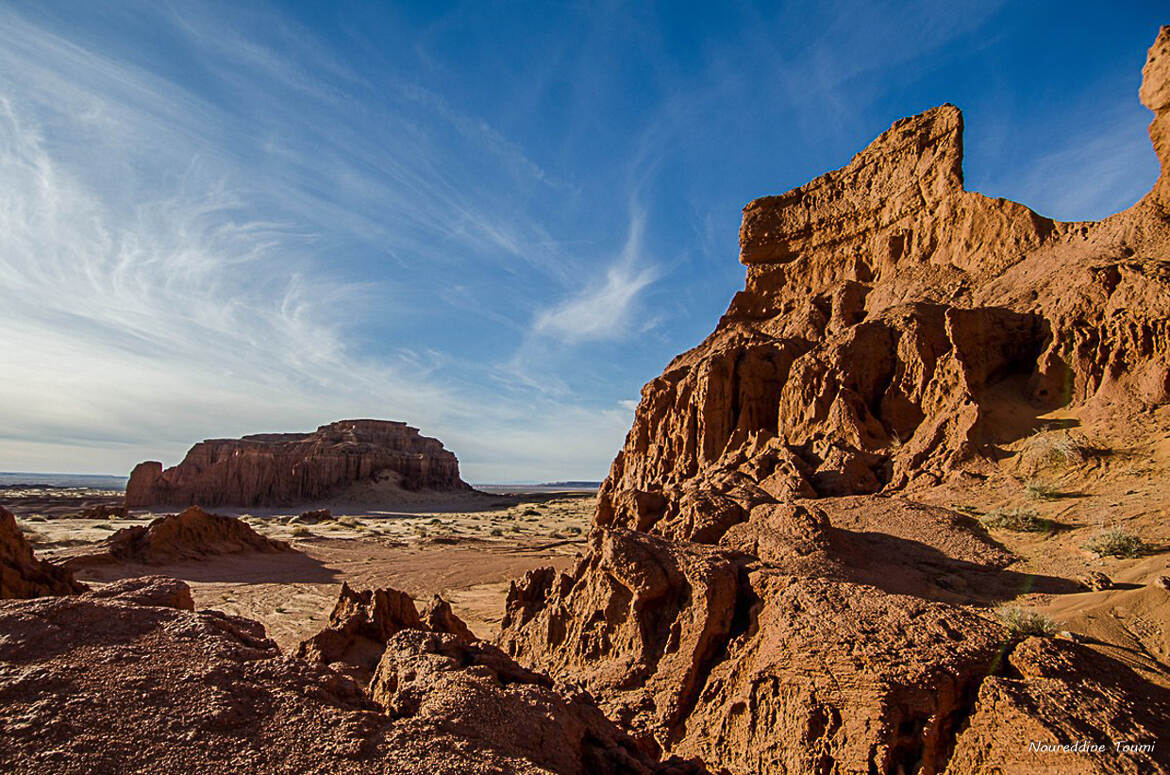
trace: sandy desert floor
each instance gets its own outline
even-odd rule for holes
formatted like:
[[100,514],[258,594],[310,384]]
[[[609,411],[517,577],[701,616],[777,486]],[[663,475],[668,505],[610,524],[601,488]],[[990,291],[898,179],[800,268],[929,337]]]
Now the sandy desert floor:
[[[947,579],[915,579],[913,583],[984,606],[1008,604],[1029,608],[1050,617],[1059,628],[1107,650],[1157,682],[1170,685],[1170,594],[1156,582],[1170,573],[1170,493],[1163,485],[1170,466],[1170,407],[1144,416],[1087,418],[1043,417],[1036,433],[1003,446],[1003,461],[944,482],[920,484],[890,497],[858,496],[815,500],[841,529],[896,534],[906,501],[940,507],[969,516],[972,531],[989,537],[1016,557],[1000,574],[975,574],[957,597],[946,589]],[[239,517],[266,536],[289,541],[298,553],[226,555],[172,565],[111,564],[81,569],[79,579],[99,583],[136,575],[164,574],[190,582],[198,605],[258,619],[286,652],[319,629],[327,619],[343,580],[356,588],[395,586],[424,603],[435,593],[442,595],[478,635],[489,638],[497,632],[510,580],[542,565],[570,570],[582,554],[596,499],[594,492],[546,491],[422,496],[393,508],[377,508],[361,502],[318,504],[332,510],[329,519],[306,521],[298,510],[214,510]],[[82,518],[83,510],[120,504],[118,492],[9,488],[0,489],[0,502],[16,514],[21,527],[41,557],[60,560],[126,526],[145,523],[158,514],[134,513],[127,517]],[[1105,530],[1119,530],[1142,541],[1136,556],[1102,556],[1085,547]],[[1081,581],[1093,571],[1109,577],[1110,589],[1088,589]],[[997,525],[995,516],[1022,516],[1030,527]]]
[[[258,619],[286,653],[323,626],[337,598],[339,585],[344,581],[356,588],[393,587],[409,592],[422,605],[435,593],[444,596],[478,636],[491,638],[497,630],[510,580],[543,565],[569,570],[580,557],[596,499],[593,492],[553,491],[422,497],[393,509],[372,509],[356,504],[315,504],[332,509],[330,519],[305,521],[297,516],[304,510],[258,510],[216,509],[217,513],[238,516],[263,535],[290,542],[296,554],[236,554],[166,565],[115,564],[84,568],[77,573],[80,580],[100,583],[128,577],[160,573],[190,582],[198,606]],[[59,559],[124,527],[145,524],[160,514],[132,512],[128,517],[80,518],[83,509],[120,504],[118,492],[9,488],[0,494],[0,502],[12,511],[40,558]]]

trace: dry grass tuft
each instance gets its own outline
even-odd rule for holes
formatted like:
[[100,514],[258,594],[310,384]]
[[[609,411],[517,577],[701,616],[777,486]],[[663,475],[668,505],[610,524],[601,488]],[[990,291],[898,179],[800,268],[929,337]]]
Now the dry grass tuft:
[[1056,486],[1044,480],[1033,478],[1024,483],[1024,487],[1028,497],[1034,500],[1054,500],[1060,496],[1060,491]]
[[1066,431],[1056,432],[1040,430],[1025,440],[1019,452],[1018,459],[1020,467],[1030,475],[1041,471],[1079,465],[1087,461],[1091,454],[1091,449],[1084,438]]
[[1049,637],[1055,634],[1058,630],[1056,623],[1049,617],[1034,611],[1014,606],[1004,606],[997,611],[997,615],[1006,626],[1011,638],[1024,638],[1032,636]]
[[1054,524],[1049,520],[1038,516],[1034,509],[995,509],[980,518],[981,524],[990,529],[1010,530],[1017,532],[1051,532]]
[[1093,537],[1083,544],[1083,548],[1102,557],[1109,556],[1121,558],[1133,558],[1139,556],[1146,548],[1144,542],[1137,536],[1119,527],[1105,530]]

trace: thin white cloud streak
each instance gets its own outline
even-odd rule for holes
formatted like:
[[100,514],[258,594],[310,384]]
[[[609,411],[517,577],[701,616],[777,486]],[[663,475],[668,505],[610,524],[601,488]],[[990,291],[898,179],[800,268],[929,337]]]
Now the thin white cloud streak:
[[629,335],[635,306],[639,293],[656,279],[659,270],[644,259],[645,211],[632,206],[628,235],[620,257],[606,270],[604,282],[586,286],[585,290],[553,307],[537,312],[532,329],[536,334],[553,337],[565,343],[618,339]]

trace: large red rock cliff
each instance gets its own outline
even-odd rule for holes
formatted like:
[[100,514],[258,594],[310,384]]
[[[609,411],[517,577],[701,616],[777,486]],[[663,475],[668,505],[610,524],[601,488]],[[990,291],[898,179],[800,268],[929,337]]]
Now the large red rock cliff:
[[469,488],[460,478],[457,458],[436,439],[419,435],[418,430],[401,422],[374,420],[343,420],[319,427],[314,433],[255,434],[236,439],[207,440],[194,445],[181,464],[164,470],[160,462],[141,462],[132,472],[126,490],[126,506],[134,507],[204,505],[260,506],[304,503],[336,495],[355,483],[382,481],[405,490],[464,490]]
[[[1028,739],[1060,742],[1073,730],[1089,739],[1157,739],[1170,702],[1167,693],[1114,660],[1066,642],[1016,644],[984,607],[1028,590],[1070,592],[1062,579],[1006,571],[1012,556],[958,513],[913,502],[902,494],[950,480],[981,482],[1011,443],[1037,430],[1039,416],[1061,407],[1085,419],[1108,412],[1135,414],[1170,402],[1170,27],[1165,27],[1148,55],[1140,97],[1155,115],[1149,131],[1163,171],[1153,191],[1132,208],[1098,223],[1058,223],[1017,204],[963,189],[962,115],[949,104],[897,122],[847,165],[785,194],[756,200],[745,208],[739,240],[747,280],[712,334],[644,387],[634,424],[601,489],[589,553],[572,574],[533,572],[511,588],[500,644],[522,664],[586,686],[609,713],[648,745],[701,759],[714,771],[734,773],[963,773],[975,771],[1038,772],[1053,762],[1017,750],[988,759],[988,737],[1028,716]],[[1061,772],[1153,772],[1170,765],[1164,750],[1137,757],[1062,758]],[[1116,714],[1104,720],[1100,697],[1147,697],[1149,702],[1109,701]],[[1080,679],[1093,697],[1076,697],[1066,689]]]

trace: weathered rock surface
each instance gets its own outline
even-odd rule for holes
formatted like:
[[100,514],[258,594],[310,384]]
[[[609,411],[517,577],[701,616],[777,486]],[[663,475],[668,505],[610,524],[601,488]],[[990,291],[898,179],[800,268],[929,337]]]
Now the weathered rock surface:
[[156,518],[145,526],[133,526],[119,530],[94,547],[84,547],[67,553],[66,566],[73,568],[110,562],[161,564],[200,559],[211,555],[256,552],[268,553],[293,551],[289,544],[262,536],[238,518],[210,514],[195,505],[178,514]]
[[[601,523],[664,532],[685,518],[693,500],[728,493],[741,507],[759,498],[866,493],[903,487],[914,480],[930,483],[999,453],[997,446],[1030,431],[1028,419],[1057,406],[1150,407],[1170,400],[1170,236],[1165,173],[1152,193],[1129,210],[1098,223],[1059,223],[1017,204],[962,189],[962,115],[948,104],[895,124],[845,166],[784,195],[757,199],[744,209],[740,259],[748,267],[746,284],[709,338],[673,361],[662,375],[645,386],[633,426],[601,492]],[[1164,168],[1170,165],[1170,86],[1166,86],[1169,36],[1163,31],[1150,53],[1141,94],[1155,116],[1150,131]]]
[[404,630],[390,638],[371,687],[372,696],[391,717],[426,725],[438,739],[457,739],[470,745],[491,748],[506,740],[510,749],[535,765],[563,775],[638,775],[658,772],[679,775],[702,772],[701,768],[679,762],[663,765],[656,763],[602,713],[587,694],[557,691],[546,677],[525,670],[492,645],[481,642],[468,642],[449,634]]
[[327,626],[315,635],[300,644],[296,656],[323,664],[332,665],[365,682],[369,681],[390,636],[404,629],[421,630],[425,627],[412,600],[406,593],[391,588],[355,591],[344,582]]
[[305,660],[283,657],[258,623],[212,611],[190,611],[190,593],[181,581],[153,578],[128,580],[82,595],[0,603],[0,770],[9,773],[149,772],[154,773],[282,773],[325,772],[457,775],[585,775],[699,775],[699,768],[661,764],[641,752],[586,697],[553,690],[548,679],[526,671],[489,644],[468,644],[451,635],[405,630],[393,636],[378,672],[377,704],[351,678]]
[[[1006,675],[990,677],[979,688],[973,714],[958,738],[947,772],[954,775],[1001,772],[1073,775],[1095,773],[1149,773],[1170,771],[1170,755],[1164,744],[1170,710],[1170,691],[1141,679],[1131,668],[1080,644],[1050,639],[1030,638],[1015,648],[1008,657]],[[1105,750],[1060,752],[1054,747],[1082,744],[1102,745]]]
[[164,470],[160,462],[141,462],[132,472],[126,490],[126,506],[136,507],[201,505],[207,507],[223,505],[246,506],[284,505],[308,502],[339,495],[355,484],[379,482],[404,490],[469,490],[460,478],[457,458],[437,440],[419,435],[418,430],[400,422],[373,420],[344,420],[319,427],[314,433],[255,434],[236,439],[207,440],[194,445],[180,465]]
[[[1005,640],[1001,627],[967,610],[937,601],[952,593],[925,582],[925,578],[977,579],[995,572],[992,567],[932,551],[893,556],[875,564],[863,533],[833,529],[822,511],[777,504],[756,509],[749,520],[729,528],[716,545],[667,540],[651,534],[602,527],[593,534],[590,553],[572,576],[532,572],[511,590],[500,644],[524,663],[549,671],[555,678],[582,681],[609,714],[643,741],[736,773],[833,771],[860,772],[939,767],[946,762],[953,733],[978,682],[988,674]],[[994,548],[975,541],[975,557],[997,558]],[[937,600],[900,590],[937,591]]]
[[85,590],[85,586],[75,581],[71,571],[35,557],[33,551],[22,534],[13,515],[6,509],[0,506],[0,599],[25,598],[79,593]]
[[[607,713],[646,746],[701,759],[712,769],[733,773],[893,773],[1058,771],[1064,760],[1056,756],[981,758],[996,727],[1039,708],[1024,730],[1061,740],[1074,733],[1092,739],[1150,731],[1153,717],[1134,700],[1160,690],[1138,673],[1098,678],[1093,697],[1079,703],[1062,686],[1080,669],[1064,645],[1028,641],[1013,652],[1007,633],[981,605],[1014,598],[1022,589],[1074,593],[1076,582],[1017,574],[1004,568],[1013,558],[968,517],[889,495],[961,477],[980,478],[1013,441],[1034,430],[1036,417],[1059,407],[1095,413],[1147,410],[1170,402],[1170,123],[1170,27],[1163,28],[1149,56],[1140,98],[1156,114],[1150,132],[1164,172],[1155,189],[1132,209],[1098,223],[1058,223],[1017,204],[963,190],[961,113],[948,104],[896,123],[845,166],[784,195],[760,199],[746,206],[739,242],[748,280],[712,334],[644,388],[632,428],[602,487],[589,552],[572,574],[532,572],[511,588],[499,643],[520,664],[587,687]],[[1140,772],[1165,754],[1140,759],[1102,758],[1085,771]]]

